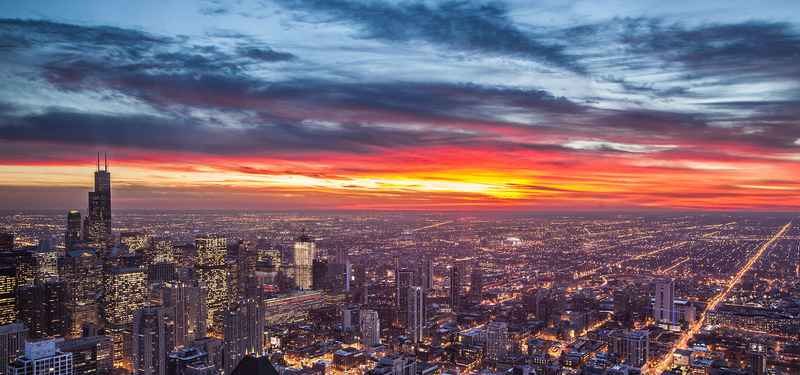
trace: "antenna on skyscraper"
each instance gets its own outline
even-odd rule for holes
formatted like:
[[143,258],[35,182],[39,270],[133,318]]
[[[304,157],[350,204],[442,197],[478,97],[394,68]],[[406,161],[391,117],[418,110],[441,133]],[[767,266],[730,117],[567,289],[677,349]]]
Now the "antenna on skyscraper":
[[108,167],[107,162],[107,151],[108,150],[104,149],[104,159],[105,171],[107,172]]

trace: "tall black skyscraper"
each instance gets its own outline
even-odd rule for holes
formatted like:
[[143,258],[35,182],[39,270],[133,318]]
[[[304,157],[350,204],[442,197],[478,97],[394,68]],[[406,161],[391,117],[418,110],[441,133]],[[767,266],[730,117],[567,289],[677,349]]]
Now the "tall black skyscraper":
[[65,248],[67,252],[73,251],[75,246],[81,239],[81,215],[79,211],[75,210],[71,210],[68,214],[67,219],[67,230],[65,234]]
[[454,264],[451,268],[450,277],[450,281],[451,305],[454,312],[458,311],[461,301],[460,295],[461,279],[461,272],[459,267]]
[[95,173],[95,192],[88,192],[89,200],[89,211],[87,216],[84,221],[84,240],[94,248],[99,258],[105,258],[108,253],[114,246],[114,238],[111,228],[111,210],[110,187],[110,174],[107,168],[107,158],[103,170],[100,170],[99,155],[98,151],[98,159],[97,170]]
[[483,300],[483,274],[481,269],[477,267],[472,269],[471,280],[471,290],[475,297],[475,302],[480,304]]

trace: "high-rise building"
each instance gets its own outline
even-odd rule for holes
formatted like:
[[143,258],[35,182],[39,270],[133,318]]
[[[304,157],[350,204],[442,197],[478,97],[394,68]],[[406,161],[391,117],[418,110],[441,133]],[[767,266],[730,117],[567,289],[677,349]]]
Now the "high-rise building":
[[29,338],[29,329],[25,327],[22,322],[15,322],[0,325],[0,367],[1,373],[6,373],[6,365],[12,362],[19,356],[23,354],[25,341]]
[[493,360],[503,360],[506,356],[507,352],[508,338],[507,340],[508,330],[507,323],[497,322],[492,322],[487,325],[487,357]]
[[416,276],[418,281],[415,285],[421,286],[426,293],[434,288],[434,284],[433,280],[434,268],[432,260],[425,260],[418,264],[417,265],[417,269]]
[[350,284],[352,272],[351,265],[349,261],[344,262],[332,262],[328,264],[328,277],[330,281],[332,289],[350,292]]
[[645,373],[646,368],[649,355],[649,346],[650,342],[649,335],[649,331],[645,330],[636,330],[628,333],[626,337],[626,343],[627,347],[626,354],[626,361],[628,365],[643,369],[642,373]]
[[472,269],[471,278],[471,291],[475,297],[475,302],[480,304],[483,300],[483,273],[481,269],[477,267]]
[[173,318],[175,327],[174,332],[175,339],[174,340],[176,347],[180,347],[186,342],[196,337],[189,337],[189,330],[190,300],[186,291],[191,287],[184,283],[175,281],[153,284],[150,300],[152,304],[162,306],[173,309]]
[[225,236],[215,235],[209,235],[207,236],[197,236],[195,240],[195,245],[197,249],[197,258],[196,269],[198,282],[205,283],[207,290],[206,304],[207,314],[207,327],[213,327],[213,314],[217,311],[222,311],[226,309],[228,301],[227,253],[227,244]]
[[366,350],[372,350],[373,347],[380,344],[380,320],[377,312],[373,310],[368,310],[361,313],[361,325],[362,347]]
[[11,375],[34,375],[38,374],[57,375],[73,375],[73,368],[72,353],[65,353],[55,349],[55,340],[51,338],[42,338],[40,339],[30,339],[25,341],[25,351],[24,355],[15,359],[16,360],[8,365],[6,374]]
[[145,255],[146,248],[148,247],[147,236],[143,233],[137,231],[135,232],[124,232],[120,234],[120,244],[128,246],[128,253],[130,254]]
[[0,233],[0,252],[10,252],[14,251],[14,235],[10,233]]
[[351,331],[349,330],[357,329],[360,323],[360,307],[346,307],[341,309],[342,315],[342,330],[345,331]]
[[103,280],[104,292],[101,301],[102,314],[104,323],[109,324],[131,324],[133,321],[133,311],[144,307],[147,302],[147,281],[144,268],[140,267],[130,267],[126,268],[116,267],[103,274]]
[[407,331],[413,342],[422,342],[423,338],[423,329],[425,328],[427,307],[426,294],[422,287],[418,286],[409,286],[407,289]]
[[347,247],[342,245],[337,245],[336,250],[335,261],[339,263],[349,262],[349,252]]
[[457,265],[452,265],[450,271],[450,281],[451,307],[454,312],[459,311],[461,300],[460,292],[461,286],[461,274],[460,269]]
[[74,247],[77,243],[81,241],[81,235],[82,231],[81,222],[81,213],[77,210],[72,210],[68,213],[67,220],[67,229],[65,233],[65,248],[66,252],[69,252],[75,250]]
[[318,290],[323,290],[321,289],[330,290],[330,280],[328,277],[328,261],[325,259],[314,259],[312,263],[312,281],[313,289]]
[[147,266],[162,263],[166,263],[175,264],[175,260],[173,246],[173,239],[170,237],[155,237],[150,240],[149,246],[144,249],[144,262]]
[[165,356],[175,350],[173,313],[172,308],[159,307],[147,307],[134,311],[132,335],[132,352],[133,374],[140,375],[166,375],[167,362]]
[[185,287],[186,299],[188,301],[187,340],[199,339],[207,336],[207,324],[208,320],[207,301],[207,295],[208,291],[205,283],[195,283]]
[[114,370],[114,343],[110,336],[101,335],[81,338],[63,341],[56,344],[56,348],[62,352],[67,353],[72,353],[72,358],[75,375],[93,375]]
[[0,267],[0,324],[4,324],[13,322],[17,320],[17,315],[16,294],[17,284],[16,271],[14,267]]
[[749,352],[750,374],[755,375],[764,375],[767,369],[766,364],[767,356],[766,349],[763,344],[759,343],[752,343],[748,345]]
[[60,254],[53,248],[48,249],[38,249],[33,255],[36,264],[35,283],[43,283],[51,281],[58,281],[58,259]]
[[398,311],[406,311],[408,308],[408,293],[407,291],[410,286],[414,285],[414,270],[408,269],[399,269],[395,271],[395,289],[396,299],[395,306]]
[[674,281],[668,278],[666,279],[655,281],[655,303],[653,313],[655,322],[663,324],[672,324],[675,313],[674,301],[675,295],[675,288]]
[[186,375],[186,369],[192,364],[207,360],[207,353],[193,347],[178,350],[178,351],[167,356],[167,375]]
[[69,331],[68,338],[76,338],[81,336],[81,324],[85,322],[98,324],[98,315],[97,292],[99,273],[96,263],[97,257],[93,251],[74,251],[67,253],[65,258],[62,278],[66,284],[68,299],[67,303]]
[[123,351],[125,330],[130,328],[133,321],[133,311],[143,308],[147,303],[147,281],[144,267],[115,267],[104,273],[103,278],[104,291],[100,303],[100,308],[107,334],[113,339],[113,364],[118,367],[123,366]]
[[295,281],[296,286],[304,290],[310,290],[313,286],[313,278],[312,271],[313,261],[316,255],[315,242],[313,238],[309,236],[303,231],[302,235],[297,238],[294,247],[294,259]]
[[244,356],[249,354],[254,355],[262,354],[263,348],[264,323],[263,323],[261,307],[257,301],[250,299],[237,299],[231,303],[227,311],[217,312],[224,314],[224,360],[226,373],[230,373]]
[[626,288],[617,288],[613,291],[614,309],[614,314],[618,313],[631,310],[631,296],[630,289]]
[[97,253],[98,257],[103,258],[114,248],[114,237],[111,227],[111,207],[110,174],[108,171],[107,158],[104,169],[100,171],[99,155],[98,151],[98,161],[97,170],[95,173],[95,192],[88,192],[89,204],[89,209],[88,214],[84,220],[83,229],[84,233],[83,238]]

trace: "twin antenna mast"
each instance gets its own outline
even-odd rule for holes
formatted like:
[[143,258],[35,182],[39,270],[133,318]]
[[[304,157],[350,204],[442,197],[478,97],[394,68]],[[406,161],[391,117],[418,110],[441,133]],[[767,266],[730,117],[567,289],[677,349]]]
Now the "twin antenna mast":
[[[108,169],[107,156],[107,150],[104,149],[104,171],[106,171],[106,173]],[[97,169],[98,173],[100,170],[100,165],[99,163],[100,159],[100,155],[99,150],[98,148],[97,155]]]

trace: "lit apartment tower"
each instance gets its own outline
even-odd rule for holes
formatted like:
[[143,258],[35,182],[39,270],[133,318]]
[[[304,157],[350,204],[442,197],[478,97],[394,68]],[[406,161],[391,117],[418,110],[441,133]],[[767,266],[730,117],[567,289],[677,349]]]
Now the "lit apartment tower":
[[55,375],[73,375],[73,368],[72,353],[65,353],[55,349],[55,340],[51,338],[42,338],[40,339],[30,339],[25,341],[25,351],[24,356],[19,357],[12,363],[8,365],[6,374],[11,375],[36,375],[40,374]]
[[120,234],[120,244],[128,246],[128,253],[131,254],[144,255],[145,249],[148,245],[147,241],[147,237],[144,233],[138,232],[124,232]]
[[174,333],[175,338],[174,341],[177,348],[181,347],[186,342],[194,338],[189,336],[189,319],[190,301],[187,294],[187,290],[189,286],[181,282],[172,281],[152,285],[152,291],[150,299],[151,303],[173,309],[173,318],[175,326]]
[[418,272],[418,276],[420,280],[419,285],[427,292],[434,288],[434,283],[433,279],[434,273],[434,266],[433,261],[429,260],[424,260],[419,266]]
[[67,229],[65,233],[65,250],[69,252],[74,250],[74,245],[81,241],[81,235],[82,231],[81,224],[81,215],[79,211],[75,210],[71,210],[67,216]]
[[13,322],[17,320],[16,292],[17,286],[16,270],[12,267],[0,267],[0,324],[4,324]]
[[258,356],[263,350],[264,322],[260,305],[257,301],[250,299],[238,299],[230,303],[229,310],[221,312],[224,314],[224,361],[226,373],[230,374],[242,358],[246,355],[250,354]]
[[626,288],[617,288],[613,291],[614,309],[614,313],[618,313],[631,310],[631,294],[630,289]]
[[414,284],[414,271],[410,269],[400,269],[395,271],[396,297],[396,301],[395,306],[398,311],[406,311],[408,307],[408,298],[409,294],[407,292],[408,288]]
[[362,345],[365,350],[371,351],[373,347],[380,344],[380,320],[377,312],[373,310],[366,310],[361,315],[361,327]]
[[452,265],[450,271],[450,283],[451,303],[452,311],[457,312],[459,309],[461,302],[460,290],[461,286],[461,274],[460,269],[457,265]]
[[207,323],[208,319],[207,304],[207,295],[208,291],[205,283],[195,283],[185,287],[186,299],[188,302],[188,318],[187,322],[188,326],[187,331],[188,339],[193,340],[203,338],[207,336]]
[[312,268],[314,259],[316,255],[314,239],[307,235],[306,235],[304,230],[302,235],[296,239],[294,247],[295,286],[304,290],[308,290],[312,288],[313,284]]
[[0,252],[10,252],[14,251],[14,235],[10,233],[0,233]]
[[116,267],[104,273],[103,279],[104,291],[100,302],[100,306],[107,334],[113,339],[114,347],[114,355],[113,362],[115,366],[119,367],[123,366],[123,341],[124,331],[129,328],[133,321],[133,311],[143,308],[147,303],[147,277],[144,268],[138,267]]
[[351,265],[349,261],[343,262],[332,262],[328,264],[328,277],[331,281],[331,284],[334,289],[345,291],[350,291],[350,284],[352,272]]
[[198,282],[205,283],[207,290],[206,304],[207,314],[207,327],[212,327],[214,311],[223,311],[227,306],[228,301],[227,252],[226,236],[214,235],[197,236],[195,240],[195,244],[197,251],[197,258],[196,269]]
[[766,372],[766,365],[767,355],[766,350],[763,344],[757,343],[752,343],[748,345],[749,349],[750,374],[755,375],[764,375]]
[[23,354],[24,346],[25,341],[29,338],[29,331],[22,322],[14,322],[0,325],[0,365],[1,373],[5,373],[5,366],[13,361],[19,356]]
[[[628,333],[626,337],[626,361],[628,365],[639,368],[646,369],[647,362],[649,354],[649,342],[650,344],[649,333],[647,330],[636,330]],[[642,371],[643,374],[646,371]]]
[[106,324],[130,324],[133,320],[133,311],[144,307],[147,303],[147,278],[143,267],[126,267],[128,268],[115,267],[105,273],[103,278],[104,292],[101,301],[103,320]]
[[655,303],[653,312],[654,316],[654,321],[657,323],[672,324],[674,312],[675,285],[672,279],[666,278],[668,279],[660,280],[655,282]]
[[507,336],[508,332],[507,323],[496,322],[492,322],[487,325],[487,357],[493,360],[500,360],[505,358],[507,353],[507,343],[508,345]]
[[95,192],[88,192],[89,202],[89,211],[87,216],[84,221],[83,229],[84,233],[84,241],[93,246],[100,258],[104,258],[114,246],[114,236],[111,229],[111,203],[110,176],[106,159],[103,170],[100,170],[99,157],[98,151],[98,161],[97,170],[95,173]]
[[170,237],[155,237],[151,239],[148,247],[144,248],[144,262],[147,266],[162,263],[168,263],[175,264],[175,260],[173,246],[173,239]]
[[65,353],[72,353],[72,357],[75,375],[92,375],[100,373],[108,372],[114,369],[114,343],[111,337],[104,335],[81,338],[63,341],[56,344],[56,348]]
[[342,245],[338,245],[336,248],[336,254],[335,261],[339,263],[349,262],[349,252],[347,247]]
[[68,338],[76,338],[81,336],[81,324],[85,322],[98,324],[98,315],[97,292],[99,273],[96,263],[97,257],[93,251],[75,251],[67,253],[64,262],[64,274],[62,278],[66,284],[68,299],[67,304],[69,328]]
[[481,269],[477,267],[472,269],[471,278],[471,292],[474,294],[476,303],[481,303],[483,300],[483,274]]
[[422,287],[418,286],[411,286],[407,288],[408,309],[407,310],[407,331],[413,342],[422,342],[423,338],[423,329],[425,328],[426,316],[426,294]]
[[172,313],[172,309],[158,306],[159,307],[147,307],[133,311],[132,348],[133,375],[166,375],[167,362],[166,355],[174,350],[174,325]]

